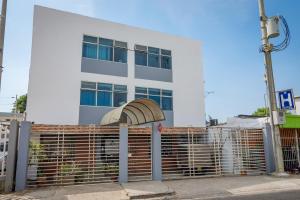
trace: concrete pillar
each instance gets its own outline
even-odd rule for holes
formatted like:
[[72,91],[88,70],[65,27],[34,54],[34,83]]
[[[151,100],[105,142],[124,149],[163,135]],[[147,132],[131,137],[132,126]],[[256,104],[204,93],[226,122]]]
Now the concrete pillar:
[[119,183],[127,183],[128,181],[128,129],[127,125],[123,124],[120,124],[119,133]]
[[161,181],[162,179],[162,165],[161,148],[161,134],[158,130],[157,125],[157,123],[152,123],[152,162],[152,180],[156,180]]
[[263,130],[264,149],[265,154],[266,170],[267,173],[270,174],[274,172],[275,172],[276,168],[275,164],[274,155],[272,140],[272,139],[271,127],[269,123],[265,124],[265,128]]
[[17,148],[18,140],[19,126],[19,122],[16,120],[12,120],[10,124],[9,136],[7,158],[6,166],[5,185],[5,192],[12,192],[13,190],[14,181],[16,169]]
[[18,156],[17,160],[16,179],[16,186],[15,191],[21,191],[25,189],[26,188],[27,170],[29,154],[29,145],[31,129],[31,122],[26,121],[22,121],[21,124],[19,137]]

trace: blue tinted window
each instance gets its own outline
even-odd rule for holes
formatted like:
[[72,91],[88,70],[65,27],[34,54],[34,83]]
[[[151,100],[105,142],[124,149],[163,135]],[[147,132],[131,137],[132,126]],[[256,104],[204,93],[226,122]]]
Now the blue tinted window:
[[159,48],[148,47],[148,53],[155,54],[159,54]]
[[162,106],[161,106],[163,110],[172,110],[173,109],[172,98],[173,97],[162,97]]
[[136,87],[135,90],[136,94],[137,93],[147,94],[147,88],[140,87]]
[[160,89],[149,88],[148,91],[150,96],[151,95],[160,95]]
[[81,84],[81,88],[88,89],[96,89],[96,83],[92,82],[86,82],[82,81]]
[[162,95],[165,96],[172,96],[172,91],[170,90],[162,90]]
[[171,57],[167,56],[161,56],[161,68],[167,69],[171,69],[172,67],[172,61]]
[[99,46],[99,56],[98,56],[100,60],[105,60],[112,61],[113,55],[113,49],[112,47],[104,46]]
[[83,41],[86,42],[93,43],[97,43],[97,37],[88,36],[84,35]]
[[159,59],[159,55],[153,54],[148,54],[148,66],[155,67],[159,68],[160,66]]
[[101,92],[97,92],[97,105],[100,106],[112,106],[112,92],[100,91]]
[[82,88],[80,98],[80,105],[89,105],[93,106],[97,103],[95,102],[96,100],[96,91],[88,90],[83,90]]
[[83,42],[82,55],[82,56],[88,58],[92,58],[97,59],[97,46],[96,44],[84,43]]
[[146,95],[140,94],[136,94],[135,97],[135,99],[139,99],[148,98],[148,96]]
[[114,61],[116,62],[127,63],[127,49],[123,48],[115,47],[114,50]]
[[113,102],[114,106],[113,104],[114,107],[118,107],[126,103],[127,101],[127,93],[125,92],[114,92],[114,104]]
[[171,56],[171,52],[172,51],[168,50],[161,49],[161,53],[162,55],[166,55]]
[[127,86],[125,85],[114,85],[114,91],[122,91],[126,92],[127,90]]
[[136,49],[135,54],[135,63],[136,65],[140,65],[147,66],[147,53],[142,51],[137,51]]
[[112,91],[112,84],[104,83],[98,83],[98,90],[101,90]]
[[160,107],[160,96],[155,96],[149,95],[149,99],[150,99],[154,100]]
[[113,45],[113,40],[102,38],[101,39],[100,37],[99,42],[101,45],[110,46],[112,47]]

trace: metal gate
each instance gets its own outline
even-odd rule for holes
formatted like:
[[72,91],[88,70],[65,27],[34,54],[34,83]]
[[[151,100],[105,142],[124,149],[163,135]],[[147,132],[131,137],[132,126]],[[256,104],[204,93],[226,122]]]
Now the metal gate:
[[152,164],[151,141],[151,128],[129,128],[128,137],[128,180],[131,181],[152,180]]
[[212,129],[190,128],[165,128],[162,132],[162,171],[164,179],[171,179],[197,177],[201,177],[229,175],[240,175],[263,174],[265,173],[265,160],[264,153],[263,134],[261,129],[257,129],[251,130],[247,129],[243,130],[231,128],[216,128]]
[[280,129],[281,142],[283,155],[284,164],[284,168],[286,172],[295,173],[299,173],[300,167],[300,150],[299,152],[300,146],[300,129]]
[[61,185],[68,185],[88,183],[109,182],[113,182],[117,181],[119,172],[118,168],[119,152],[119,128],[111,127],[106,128],[93,126],[57,126],[33,125],[32,130],[29,151],[27,186],[31,187]]

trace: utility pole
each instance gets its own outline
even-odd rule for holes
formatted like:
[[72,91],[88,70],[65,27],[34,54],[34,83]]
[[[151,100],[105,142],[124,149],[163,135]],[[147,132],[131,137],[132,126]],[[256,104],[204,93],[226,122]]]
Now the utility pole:
[[6,18],[7,1],[8,0],[2,0],[2,4],[0,20],[1,20],[0,25],[0,91],[1,89],[2,76],[3,68],[3,57],[4,41],[5,28]]
[[17,114],[17,104],[18,96],[17,93],[15,97],[11,97],[14,98],[15,98],[14,106],[15,108],[14,113]]
[[271,54],[272,48],[272,44],[269,43],[267,29],[266,25],[268,17],[265,14],[264,0],[258,0],[259,7],[260,23],[262,38],[261,37],[263,47],[265,67],[266,79],[267,86],[268,92],[268,96],[270,115],[270,122],[272,135],[272,139],[276,171],[275,173],[278,175],[285,174],[284,172],[283,157],[281,145],[279,125],[275,125],[274,122],[274,116],[278,111],[277,107],[275,87],[273,74]]

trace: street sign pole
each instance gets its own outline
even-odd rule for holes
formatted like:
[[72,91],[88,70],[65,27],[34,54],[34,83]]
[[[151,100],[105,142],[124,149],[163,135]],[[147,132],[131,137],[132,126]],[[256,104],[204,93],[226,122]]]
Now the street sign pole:
[[276,174],[281,175],[279,174],[284,174],[284,170],[282,150],[281,146],[280,133],[279,127],[278,125],[274,125],[274,114],[276,114],[278,110],[277,108],[275,87],[273,73],[271,55],[272,46],[269,42],[267,34],[267,30],[266,25],[268,17],[265,15],[264,0],[258,0],[259,7],[260,23],[262,36],[262,40],[264,56],[265,65],[266,77],[268,92],[269,107],[271,131],[272,133],[274,157],[275,158]]

